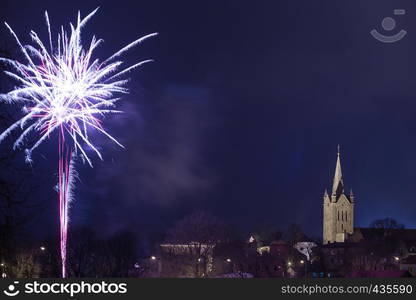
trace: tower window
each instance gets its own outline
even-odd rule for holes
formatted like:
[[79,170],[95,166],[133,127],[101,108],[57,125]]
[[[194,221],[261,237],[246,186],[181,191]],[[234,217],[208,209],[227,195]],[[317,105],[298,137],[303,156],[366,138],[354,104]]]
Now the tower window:
[[340,214],[338,210],[337,214],[338,212],[338,220],[340,220]]

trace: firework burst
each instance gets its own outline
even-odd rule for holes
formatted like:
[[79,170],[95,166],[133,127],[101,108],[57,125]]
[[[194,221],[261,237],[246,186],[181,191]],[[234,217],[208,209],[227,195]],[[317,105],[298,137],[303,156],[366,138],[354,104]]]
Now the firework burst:
[[[70,31],[65,31],[63,26],[57,34],[57,42],[53,43],[52,32],[47,11],[45,15],[49,39],[46,46],[34,31],[29,32],[32,40],[32,45],[23,45],[11,27],[5,23],[21,50],[25,59],[25,63],[6,58],[0,58],[1,61],[10,65],[13,70],[4,72],[18,83],[17,87],[8,93],[0,95],[0,100],[22,106],[24,115],[0,135],[0,143],[14,131],[21,131],[13,144],[14,149],[25,148],[27,162],[32,162],[32,152],[40,145],[49,138],[53,132],[57,131],[59,136],[58,150],[59,154],[58,183],[61,236],[62,276],[66,278],[66,251],[68,220],[68,205],[72,197],[71,192],[74,182],[74,169],[73,156],[77,154],[92,167],[92,162],[87,152],[87,148],[91,149],[102,160],[102,155],[89,136],[89,132],[97,131],[106,136],[118,145],[124,147],[102,127],[102,120],[105,114],[121,112],[114,109],[122,94],[128,93],[126,86],[127,80],[122,77],[130,71],[152,60],[146,60],[123,68],[123,62],[118,59],[122,54],[143,41],[158,34],[154,33],[142,37],[134,41],[104,60],[99,59],[94,57],[94,51],[104,42],[94,36],[88,46],[84,47],[81,41],[82,29],[98,9],[96,9],[84,18],[79,14],[75,25],[70,24]],[[27,142],[30,135],[37,135],[33,143]]]

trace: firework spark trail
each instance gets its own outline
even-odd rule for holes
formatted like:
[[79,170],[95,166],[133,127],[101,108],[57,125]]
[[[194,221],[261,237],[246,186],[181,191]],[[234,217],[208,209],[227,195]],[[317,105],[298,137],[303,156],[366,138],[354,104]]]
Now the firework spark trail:
[[[119,113],[120,111],[113,109],[120,98],[114,95],[128,94],[128,89],[124,87],[128,80],[120,78],[127,73],[152,60],[146,60],[121,69],[124,62],[117,60],[123,53],[158,33],[153,33],[139,38],[116,52],[108,58],[102,61],[93,58],[94,50],[104,41],[93,36],[88,48],[84,48],[81,42],[81,30],[89,20],[97,12],[98,8],[84,18],[78,13],[77,21],[75,26],[71,23],[69,32],[64,30],[63,25],[57,36],[57,42],[54,47],[49,16],[45,11],[45,16],[48,33],[49,50],[34,31],[29,32],[33,45],[22,45],[18,37],[9,25],[5,23],[23,53],[26,63],[22,63],[16,60],[0,57],[0,61],[9,64],[15,72],[5,71],[6,74],[19,83],[18,87],[6,94],[0,94],[0,100],[10,103],[17,103],[23,106],[24,116],[0,134],[0,143],[16,129],[22,131],[14,142],[13,149],[19,149],[25,145],[30,144],[25,150],[27,163],[32,163],[32,152],[51,136],[52,132],[59,131],[59,161],[58,184],[61,237],[62,276],[66,277],[66,252],[68,221],[68,209],[72,196],[71,192],[74,184],[74,169],[73,156],[79,152],[79,156],[92,167],[92,162],[87,153],[88,148],[102,160],[101,153],[89,138],[88,132],[95,130],[106,136],[118,145],[123,147],[114,137],[104,130],[101,123],[104,115],[111,113]],[[28,137],[37,132],[39,136],[32,144],[27,142]]]
[[59,211],[61,228],[60,229],[60,247],[62,262],[62,277],[65,279],[66,275],[67,241],[68,219],[68,211],[69,205],[73,197],[72,191],[73,192],[76,175],[77,175],[74,166],[74,155],[65,144],[64,137],[60,132],[59,137],[59,155],[58,178]]

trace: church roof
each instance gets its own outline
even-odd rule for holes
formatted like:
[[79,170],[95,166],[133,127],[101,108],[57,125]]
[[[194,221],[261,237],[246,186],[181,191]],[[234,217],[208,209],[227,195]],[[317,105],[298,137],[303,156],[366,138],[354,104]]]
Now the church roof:
[[333,200],[331,201],[335,202],[339,201],[341,195],[344,195],[347,200],[352,203],[354,202],[354,196],[351,189],[349,196],[345,192],[341,165],[340,150],[340,146],[338,145],[337,159],[336,163],[335,172],[333,180],[333,184],[331,193],[329,196],[327,190],[325,190],[324,197],[324,199],[328,199],[332,198]]
[[338,196],[344,193],[344,186],[342,174],[341,164],[340,153],[340,148],[338,144],[338,147],[337,160],[336,165],[334,178],[333,180],[332,195],[334,195]]

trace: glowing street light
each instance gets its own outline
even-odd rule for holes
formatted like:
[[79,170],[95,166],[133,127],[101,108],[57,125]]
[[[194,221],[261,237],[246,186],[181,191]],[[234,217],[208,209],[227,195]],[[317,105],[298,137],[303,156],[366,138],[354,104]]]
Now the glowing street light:
[[300,260],[300,263],[303,264],[304,264],[304,260]]
[[394,256],[394,259],[397,263],[400,259],[400,258],[396,256]]
[[230,260],[232,259],[228,258],[225,260],[229,263],[232,261]]
[[292,262],[288,261],[287,265],[290,266],[292,265]]
[[47,257],[48,268],[51,268],[52,256],[50,252],[45,246],[40,246],[39,248],[42,254],[41,255],[45,257]]
[[151,256],[150,259],[152,260],[156,260],[156,257],[155,256]]

